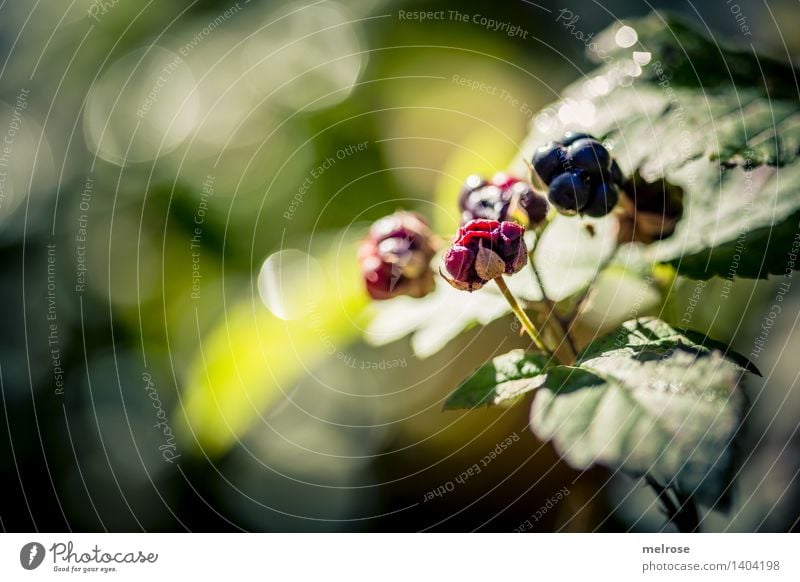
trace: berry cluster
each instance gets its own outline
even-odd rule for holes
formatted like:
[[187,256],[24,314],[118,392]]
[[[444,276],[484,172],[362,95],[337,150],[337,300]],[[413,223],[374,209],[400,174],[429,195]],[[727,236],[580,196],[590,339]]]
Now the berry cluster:
[[531,225],[536,225],[543,221],[547,214],[549,207],[544,197],[536,193],[529,183],[505,173],[498,173],[490,181],[477,174],[470,175],[462,188],[459,200],[459,205],[462,212],[462,224],[466,224],[469,220],[480,219],[501,221],[513,220],[519,217],[521,210],[525,215],[524,219]]
[[624,185],[624,179],[620,167],[603,145],[592,136],[584,133],[568,132],[561,141],[549,143],[537,149],[532,160],[533,169],[548,186],[548,200],[563,214],[572,215],[578,213],[592,217],[602,217],[609,213],[616,205],[619,199],[619,191]]
[[[568,133],[560,140],[539,148],[533,158],[533,169],[548,186],[547,198],[526,181],[504,173],[498,173],[490,180],[476,174],[468,177],[460,193],[461,226],[453,243],[443,257],[445,268],[452,278],[445,277],[450,284],[459,289],[473,292],[494,279],[502,291],[505,286],[501,276],[515,274],[528,262],[527,247],[524,239],[525,227],[537,227],[546,221],[550,202],[560,213],[602,217],[611,212],[620,200],[620,190],[624,193],[620,215],[619,242],[647,242],[670,235],[680,215],[680,205],[673,195],[659,198],[648,186],[637,195],[634,180],[625,180],[620,168],[603,145],[592,136],[582,133]],[[431,262],[435,254],[436,240],[424,219],[412,212],[399,211],[374,223],[359,250],[359,262],[368,293],[374,299],[388,299],[401,295],[419,298],[431,292],[434,284]]]

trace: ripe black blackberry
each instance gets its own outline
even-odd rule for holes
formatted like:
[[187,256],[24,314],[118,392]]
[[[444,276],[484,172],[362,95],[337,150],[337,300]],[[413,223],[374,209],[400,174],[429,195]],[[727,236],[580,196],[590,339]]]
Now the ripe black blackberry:
[[569,131],[561,140],[549,143],[537,149],[532,160],[533,169],[548,186],[548,199],[560,213],[571,215],[578,213],[593,217],[602,217],[609,213],[616,205],[619,199],[619,189],[623,186],[624,180],[620,167],[603,145],[590,134]]

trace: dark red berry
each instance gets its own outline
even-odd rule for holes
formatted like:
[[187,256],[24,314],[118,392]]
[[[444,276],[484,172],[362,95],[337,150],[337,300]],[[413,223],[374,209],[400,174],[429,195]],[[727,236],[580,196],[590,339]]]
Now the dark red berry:
[[530,188],[520,198],[520,204],[527,214],[530,226],[536,226],[545,220],[549,211],[549,205],[547,200],[544,196]]
[[536,172],[545,184],[549,184],[556,176],[564,172],[564,161],[566,158],[566,151],[562,146],[553,142],[551,142],[537,149],[532,158],[532,164]]
[[435,253],[430,229],[422,217],[413,212],[399,211],[375,222],[359,249],[358,258],[367,291],[373,299],[383,300],[402,295],[422,297],[434,289],[434,279],[430,263]]
[[468,176],[461,189],[459,200],[459,204],[462,209],[464,208],[470,195],[474,192],[482,188],[488,184],[488,181],[478,174],[473,174]]
[[492,185],[486,185],[470,193],[462,202],[462,224],[477,218],[497,220],[506,219],[510,205],[510,193]]
[[542,221],[547,212],[546,201],[540,196],[536,194],[530,184],[509,174],[503,173],[498,173],[490,180],[486,180],[478,175],[471,175],[467,180],[462,190],[459,203],[462,213],[462,225],[474,219],[482,219],[502,221],[513,220],[521,220],[525,222],[523,217],[517,216],[517,210],[521,209],[528,214],[528,223],[535,225]]
[[491,220],[476,219],[469,222],[460,228],[451,247],[444,256],[445,268],[452,277],[448,282],[456,288],[471,291],[477,290],[487,282],[504,274],[512,274],[517,272],[527,263],[527,249],[524,239],[524,230],[522,226],[510,221],[502,222]]
[[550,203],[554,205],[558,211],[564,214],[574,214],[581,210],[589,201],[590,193],[590,187],[585,177],[578,172],[565,172],[554,179],[549,186],[548,197]]

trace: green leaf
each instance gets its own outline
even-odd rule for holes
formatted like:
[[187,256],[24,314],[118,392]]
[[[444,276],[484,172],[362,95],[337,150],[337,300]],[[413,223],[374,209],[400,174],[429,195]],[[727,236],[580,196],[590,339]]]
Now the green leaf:
[[614,331],[589,344],[578,357],[578,363],[589,360],[597,356],[622,350],[637,358],[644,353],[658,350],[681,349],[698,354],[708,354],[715,350],[742,369],[760,376],[760,371],[751,361],[722,342],[712,339],[697,331],[673,328],[662,320],[650,316],[627,321]]
[[628,321],[617,330],[593,343],[579,357],[576,369],[581,371],[580,382],[570,380],[570,369],[560,369],[558,373],[566,378],[561,382],[552,374],[536,393],[531,413],[531,429],[540,438],[552,441],[559,453],[574,467],[584,469],[596,463],[637,476],[648,475],[703,503],[724,509],[730,501],[730,483],[736,467],[733,442],[742,420],[745,399],[738,385],[743,369],[716,349],[709,349],[657,319]]
[[[677,346],[684,337],[677,331],[666,323],[656,318],[648,317],[626,321],[619,328],[592,342],[579,355],[576,361],[580,363],[613,351],[625,351],[632,356],[636,356],[643,350],[652,349],[663,346]],[[687,339],[687,346],[694,344]]]
[[480,367],[450,395],[443,406],[444,410],[472,408],[513,402],[522,395],[540,386],[547,376],[542,373],[548,361],[548,357],[540,354],[534,354],[517,349],[496,357],[490,362]]
[[711,338],[697,331],[684,329],[680,331],[700,349],[704,349],[709,351],[716,350],[739,366],[741,368],[762,378],[763,375],[753,362],[749,360],[746,356],[734,350],[725,343]]
[[[669,65],[671,83],[676,86],[703,87],[707,89],[729,89],[731,85],[744,86],[753,86],[761,92],[774,98],[797,99],[797,90],[795,84],[787,81],[787,77],[793,74],[792,68],[785,63],[764,55],[756,55],[749,49],[742,50],[732,46],[720,47],[719,42],[704,35],[683,19],[665,13],[656,13],[632,23],[640,42]],[[624,57],[627,51],[619,46],[614,37],[615,29],[610,29],[597,37],[599,48],[616,58]],[[655,77],[649,77],[653,73],[644,72],[645,76],[653,83],[659,80]]]
[[[756,54],[723,47],[677,18],[655,14],[643,20],[627,23],[638,32],[638,44],[622,50],[614,41],[615,27],[597,36],[598,51],[608,56],[606,63],[587,79],[583,78],[563,91],[563,99],[544,109],[533,121],[534,130],[522,150],[527,154],[546,141],[560,137],[567,130],[587,131],[604,140],[627,175],[639,170],[648,181],[663,177],[685,190],[684,215],[672,237],[643,249],[631,249],[625,260],[671,263],[683,275],[705,279],[715,275],[760,278],[800,268],[796,255],[800,244],[798,225],[800,218],[800,104],[793,81],[798,75],[790,66]],[[640,67],[634,60],[634,52],[640,60],[649,52],[650,61]]]
[[[400,297],[370,305],[372,316],[365,335],[366,340],[373,345],[384,345],[411,334],[411,348],[417,357],[425,358],[435,354],[461,333],[477,324],[486,325],[510,313],[508,304],[493,284],[472,293],[456,290],[442,280],[438,280],[435,291],[427,296],[419,299]],[[508,279],[509,286],[514,290],[513,279]],[[526,273],[521,271],[516,277],[524,277]]]

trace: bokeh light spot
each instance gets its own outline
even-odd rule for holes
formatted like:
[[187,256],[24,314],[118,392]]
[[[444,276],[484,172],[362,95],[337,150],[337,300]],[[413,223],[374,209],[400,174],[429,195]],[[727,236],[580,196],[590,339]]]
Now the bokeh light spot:
[[322,267],[316,259],[304,252],[292,248],[274,253],[267,258],[263,265],[258,278],[258,287],[261,299],[267,308],[276,316],[284,320],[300,319],[313,313],[314,307],[321,299],[324,293],[326,279]]

